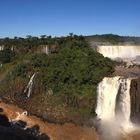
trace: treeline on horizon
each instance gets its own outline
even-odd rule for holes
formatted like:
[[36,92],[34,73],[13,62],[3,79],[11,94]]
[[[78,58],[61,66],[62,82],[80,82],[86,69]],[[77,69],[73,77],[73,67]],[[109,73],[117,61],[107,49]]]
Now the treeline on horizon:
[[26,37],[19,37],[15,36],[14,38],[4,37],[6,38],[0,38],[0,45],[11,46],[11,45],[15,46],[13,45],[18,45],[19,47],[22,46],[27,47],[25,46],[32,47],[39,45],[50,44],[54,44],[54,42],[58,41],[62,42],[61,41],[67,38],[72,37],[77,38],[75,37],[80,37],[84,38],[88,41],[105,42],[113,44],[124,43],[139,44],[140,44],[140,37],[134,36],[121,36],[113,34],[93,35],[87,36],[79,35],[81,36],[71,33],[70,32],[68,36],[54,37],[50,36],[52,35],[46,36],[48,35],[41,35],[40,37],[36,36],[27,35]]
[[90,41],[101,42],[102,43],[103,42],[112,44],[116,45],[115,44],[117,45],[118,44],[127,44],[125,43],[135,45],[140,45],[140,37],[134,36],[121,36],[113,34],[104,34],[102,35],[96,35],[86,36],[87,40]]
[[[61,45],[67,40],[71,41],[72,39],[76,41],[77,40],[85,40],[88,42],[102,43],[113,44],[125,44],[140,45],[140,37],[122,36],[111,34],[96,35],[88,36],[83,36],[81,35],[79,36],[72,33],[68,33],[70,34],[68,36],[60,37],[55,37],[44,35],[42,35],[39,37],[28,35],[27,34],[26,38],[20,37],[8,38],[8,37],[1,39],[0,40],[0,45],[1,49],[0,54],[0,60],[3,64],[4,63],[10,62],[15,55],[16,54],[22,54],[30,52],[34,52],[36,51],[43,46],[47,45],[50,53],[55,53],[59,50],[59,46],[63,46]],[[3,48],[4,46],[4,50]],[[13,50],[15,51],[12,51]]]

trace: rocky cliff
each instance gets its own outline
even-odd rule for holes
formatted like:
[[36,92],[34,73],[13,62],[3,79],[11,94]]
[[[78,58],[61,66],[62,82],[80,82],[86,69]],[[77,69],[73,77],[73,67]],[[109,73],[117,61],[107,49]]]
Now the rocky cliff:
[[130,91],[131,101],[131,120],[136,123],[138,123],[139,122],[140,124],[140,78],[139,78],[137,79],[132,80],[131,85]]

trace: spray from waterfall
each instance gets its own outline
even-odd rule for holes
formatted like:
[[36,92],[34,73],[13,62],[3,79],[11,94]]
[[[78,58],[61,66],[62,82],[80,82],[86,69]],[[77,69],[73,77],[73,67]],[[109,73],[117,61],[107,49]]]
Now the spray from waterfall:
[[100,125],[99,128],[102,134],[106,140],[113,140],[117,139],[120,134],[129,132],[130,131],[133,129],[133,126],[130,120],[131,107],[130,98],[130,92],[129,94],[130,89],[131,79],[127,79],[117,76],[115,77],[105,77],[102,82],[99,83],[98,90],[97,104],[96,113],[100,121]]

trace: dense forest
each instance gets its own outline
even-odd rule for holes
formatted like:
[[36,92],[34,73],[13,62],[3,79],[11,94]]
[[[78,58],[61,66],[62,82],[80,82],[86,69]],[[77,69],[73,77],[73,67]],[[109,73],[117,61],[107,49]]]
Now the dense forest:
[[[96,91],[98,83],[106,76],[110,75],[114,70],[115,63],[92,49],[89,44],[89,41],[93,40],[114,43],[122,43],[124,39],[129,41],[129,39],[136,44],[139,42],[139,38],[122,37],[115,35],[104,35],[100,36],[98,35],[87,37],[75,35],[71,33],[65,37],[54,37],[43,35],[40,37],[36,37],[28,36],[25,38],[16,37],[12,39],[8,38],[0,39],[0,96],[5,99],[11,102],[16,103],[27,109],[33,108],[33,105],[36,109],[34,112],[39,108],[40,112],[42,112],[48,108],[53,112],[58,112],[65,113],[69,116],[90,116],[93,112],[96,102]],[[26,94],[28,93],[24,92],[27,85],[29,81],[33,74],[35,74],[35,77],[31,94],[31,95],[28,99]],[[51,117],[55,117],[50,112]]]

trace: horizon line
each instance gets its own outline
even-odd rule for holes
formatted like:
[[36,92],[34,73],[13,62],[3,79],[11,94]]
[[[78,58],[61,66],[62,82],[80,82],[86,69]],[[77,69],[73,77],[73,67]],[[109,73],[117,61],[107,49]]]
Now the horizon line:
[[100,35],[98,36],[107,35],[114,35],[122,37],[140,37],[139,35],[123,35],[110,33],[96,34],[76,34],[72,32],[69,32],[68,34],[62,35],[55,35],[51,34],[53,35],[49,34],[51,35],[44,34],[36,35],[30,34],[18,36],[19,35],[7,36],[0,36],[0,39],[6,39],[4,38],[14,39],[15,37],[20,38],[29,38],[26,36],[37,37],[39,38],[43,35],[47,36],[46,37],[50,36],[54,38],[61,37],[66,37],[70,35],[70,33],[71,33],[74,35],[88,37],[89,36],[93,36]]

